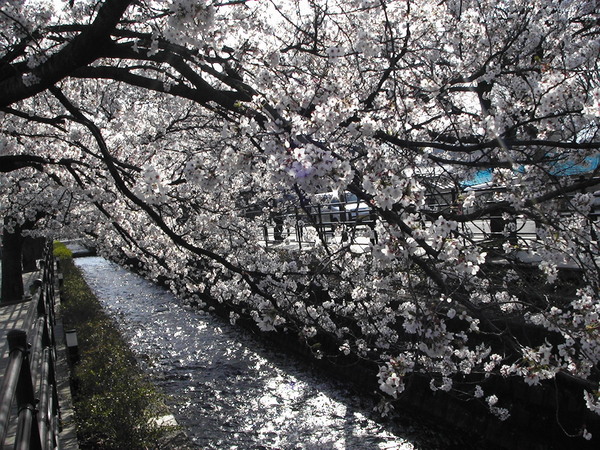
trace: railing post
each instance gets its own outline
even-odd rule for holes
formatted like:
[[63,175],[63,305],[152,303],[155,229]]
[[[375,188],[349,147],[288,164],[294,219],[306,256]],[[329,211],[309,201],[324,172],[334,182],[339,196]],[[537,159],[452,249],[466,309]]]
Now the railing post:
[[23,356],[22,363],[16,390],[16,394],[19,419],[15,448],[31,449],[34,450],[41,449],[41,443],[38,424],[35,419],[36,411],[35,407],[36,401],[34,395],[29,357],[29,353],[27,341],[27,334],[25,331],[16,329],[9,332],[7,336],[10,353],[17,351],[21,352]]
[[295,220],[296,236],[297,234],[298,249],[302,251],[302,241],[303,233],[302,226],[304,226],[300,224],[300,217],[298,213],[298,208],[294,207]]
[[54,448],[54,439],[55,437],[53,419],[57,414],[56,393],[54,372],[54,368],[51,349],[48,347],[44,349],[41,370],[41,383],[38,424],[43,445],[48,448]]
[[[316,205],[317,211],[317,218],[314,222],[315,226],[318,236],[322,239],[324,243],[326,243],[325,226],[323,222],[322,209],[320,204]],[[310,206],[307,209],[309,215],[313,213]],[[332,217],[330,213],[328,218],[331,223]]]
[[39,291],[38,293],[37,312],[37,316],[44,316],[47,314],[46,307],[46,293],[45,284],[39,280],[35,280],[34,285],[38,287]]
[[20,351],[23,355],[23,361],[21,369],[21,373],[26,373],[26,377],[21,376],[20,375],[16,393],[19,403],[26,402],[34,403],[33,392],[33,386],[31,380],[31,374],[29,362],[29,347],[27,343],[27,333],[23,330],[15,329],[7,332],[7,337],[9,348],[9,352]]
[[19,379],[19,375],[23,357],[22,352],[14,352],[10,351],[9,358],[9,365],[6,371],[2,386],[0,398],[0,445],[3,445],[8,432],[10,416],[10,412]]
[[18,418],[18,424],[14,448],[16,450],[42,450],[39,433],[38,424],[36,418],[37,410],[32,404],[27,404],[19,407]]
[[268,229],[268,225],[269,224],[265,225],[263,231],[265,242],[265,248],[268,248],[269,245],[268,244],[269,234]]

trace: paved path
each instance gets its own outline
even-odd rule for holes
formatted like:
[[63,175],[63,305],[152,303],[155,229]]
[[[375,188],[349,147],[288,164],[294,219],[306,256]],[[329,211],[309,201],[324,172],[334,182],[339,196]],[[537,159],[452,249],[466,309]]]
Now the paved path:
[[[36,310],[30,297],[29,299],[21,302],[4,305],[0,305],[0,384],[3,378],[5,370],[8,363],[8,343],[6,337],[9,331],[16,329],[23,329],[29,333],[36,311]],[[40,277],[42,275],[38,272],[23,273],[23,280],[25,287],[25,292],[28,292],[32,281]]]

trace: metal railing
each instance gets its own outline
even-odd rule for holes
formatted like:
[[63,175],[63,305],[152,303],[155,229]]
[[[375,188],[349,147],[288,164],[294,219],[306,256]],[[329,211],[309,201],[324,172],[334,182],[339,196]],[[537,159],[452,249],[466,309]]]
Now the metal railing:
[[8,436],[14,432],[14,449],[51,449],[58,448],[58,435],[60,424],[60,414],[55,373],[56,349],[53,328],[55,323],[54,298],[54,261],[50,245],[43,261],[43,273],[41,281],[37,280],[38,288],[33,300],[37,314],[29,331],[17,329],[8,332],[9,360],[0,393],[0,444],[4,446]]
[[[338,201],[330,204],[324,204],[308,205],[303,208],[293,207],[279,213],[270,215],[268,221],[263,227],[263,240],[266,247],[277,245],[285,240],[301,249],[305,245],[314,243],[306,238],[306,230],[310,228],[315,230],[318,239],[325,243],[330,242],[338,229],[342,229],[349,242],[365,246],[378,241],[375,231],[377,220],[377,215],[375,211],[361,203],[355,201],[345,202]],[[498,243],[507,240],[526,244],[536,240],[536,225],[533,220],[518,216],[511,221],[504,220],[501,214],[488,214],[464,223],[459,223],[461,233],[479,243]],[[428,213],[423,221],[423,226],[428,226],[440,216],[435,211],[451,210],[455,207],[450,204],[430,204]],[[370,238],[366,240],[363,238],[361,243],[355,242],[355,237],[358,231],[369,231]]]
[[334,203],[309,205],[302,208],[298,207],[293,207],[281,213],[272,215],[269,223],[263,227],[263,238],[266,246],[279,244],[287,238],[292,238],[292,242],[302,249],[303,244],[312,244],[313,242],[305,238],[307,228],[315,229],[318,239],[325,243],[331,241],[337,229],[344,229],[344,234],[351,240],[355,230],[369,228],[374,230],[376,219],[375,215],[370,209],[360,206],[355,202],[338,201]]

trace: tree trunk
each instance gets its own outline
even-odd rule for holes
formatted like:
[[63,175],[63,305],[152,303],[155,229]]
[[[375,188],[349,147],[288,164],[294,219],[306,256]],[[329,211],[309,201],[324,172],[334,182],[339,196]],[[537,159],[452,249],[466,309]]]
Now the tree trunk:
[[33,237],[27,236],[23,238],[22,247],[22,269],[24,273],[38,271],[37,260],[43,259],[46,239],[42,237]]
[[16,228],[13,233],[8,233],[5,228],[2,235],[2,275],[1,298],[0,302],[4,303],[23,299],[24,291],[22,273],[22,251],[23,239],[20,228]]

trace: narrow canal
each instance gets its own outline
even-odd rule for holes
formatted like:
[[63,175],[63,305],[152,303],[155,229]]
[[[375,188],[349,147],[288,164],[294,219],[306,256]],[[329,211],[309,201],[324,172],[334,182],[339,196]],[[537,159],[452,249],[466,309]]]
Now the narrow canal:
[[297,360],[268,348],[249,333],[207,313],[184,309],[171,293],[99,257],[76,259],[86,279],[106,309],[116,320],[140,362],[156,385],[170,398],[173,415],[199,449],[411,449],[440,448],[440,437],[408,419],[403,426],[379,423],[374,420],[372,399],[361,397]]

